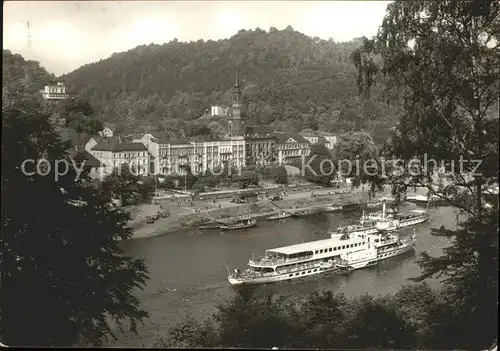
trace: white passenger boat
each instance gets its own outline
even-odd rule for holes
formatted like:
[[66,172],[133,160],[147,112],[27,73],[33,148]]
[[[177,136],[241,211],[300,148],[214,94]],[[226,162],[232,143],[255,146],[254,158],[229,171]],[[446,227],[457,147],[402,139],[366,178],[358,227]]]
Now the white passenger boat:
[[234,274],[229,274],[228,280],[231,285],[268,283],[295,279],[325,273],[340,273],[372,265],[381,260],[398,255],[413,249],[416,238],[414,234],[410,239],[401,239],[395,233],[379,233],[375,234],[358,234],[344,235],[339,237],[333,234],[331,238],[267,250],[264,257],[249,260],[247,264],[249,268],[242,272],[236,269]]
[[400,227],[404,227],[414,225],[425,222],[429,219],[429,216],[427,212],[422,210],[413,210],[410,214],[404,215],[398,215],[397,217],[399,221],[399,225]]

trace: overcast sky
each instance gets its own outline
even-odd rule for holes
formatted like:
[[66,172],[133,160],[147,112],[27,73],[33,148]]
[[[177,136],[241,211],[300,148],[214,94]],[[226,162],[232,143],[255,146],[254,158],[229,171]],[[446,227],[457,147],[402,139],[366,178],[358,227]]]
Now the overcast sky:
[[35,1],[4,1],[3,38],[3,48],[22,55],[27,59],[37,60],[49,71],[58,75],[72,71],[82,65],[106,58],[115,52],[126,51],[139,45],[154,43],[161,44],[176,38],[180,41],[190,41],[228,38],[241,29],[254,29],[258,27],[267,31],[272,26],[282,30],[290,24],[294,29],[310,36],[317,36],[324,39],[332,38],[336,41],[347,41],[363,35],[368,37],[375,34],[384,16],[388,1],[382,1],[233,1],[184,1],[128,2],[59,1],[55,2]]

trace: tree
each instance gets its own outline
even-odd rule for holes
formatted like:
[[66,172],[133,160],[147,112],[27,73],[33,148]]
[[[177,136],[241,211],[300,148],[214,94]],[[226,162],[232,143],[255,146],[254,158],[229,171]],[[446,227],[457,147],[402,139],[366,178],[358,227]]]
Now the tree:
[[132,198],[139,194],[139,182],[140,178],[131,171],[129,164],[122,164],[119,168],[117,167],[113,169],[112,173],[105,177],[102,183],[102,189],[110,194],[111,196],[119,198],[122,202]]
[[309,181],[326,186],[329,186],[331,182],[336,176],[335,164],[334,163],[330,152],[325,145],[321,144],[312,144],[310,154],[305,164],[303,171],[306,179]]
[[288,184],[288,175],[285,167],[283,166],[278,166],[280,167],[275,167],[271,169],[271,175],[273,179],[273,181],[277,184],[284,184],[284,185]]
[[370,194],[374,195],[376,191],[382,189],[383,179],[382,169],[378,166],[381,161],[378,154],[377,148],[370,135],[364,132],[349,133],[339,136],[338,140],[333,150],[335,163],[343,176],[352,178],[352,185],[355,187],[368,183],[370,186]]
[[[2,110],[3,139],[2,150],[2,240],[1,245],[2,281],[0,293],[0,327],[3,343],[14,346],[72,346],[79,342],[97,345],[109,334],[113,335],[109,320],[114,319],[120,327],[124,320],[129,320],[131,330],[136,330],[136,323],[148,315],[139,308],[139,302],[132,292],[143,287],[147,279],[147,269],[142,260],[131,259],[123,254],[118,245],[120,240],[130,239],[132,233],[127,224],[128,214],[110,206],[110,197],[87,184],[91,181],[87,171],[83,171],[79,179],[61,142],[49,125],[47,115],[41,115],[40,110],[23,105]],[[30,172],[36,171],[36,165],[26,163],[26,173],[20,167],[24,160],[38,160],[43,157],[48,160],[42,171],[50,165],[52,171],[46,176]],[[70,165],[67,173],[55,179],[54,166],[64,160]]]
[[[453,242],[440,258],[424,254],[420,262],[424,270],[420,279],[443,274],[448,284],[448,301],[454,301],[453,328],[448,328],[446,348],[486,348],[495,340],[497,331],[496,301],[498,249],[498,200],[494,201],[492,210],[484,207],[483,191],[486,184],[498,183],[498,127],[498,108],[500,56],[498,52],[500,45],[500,6],[498,2],[475,1],[411,2],[396,1],[390,5],[378,35],[372,40],[366,40],[363,49],[358,52],[364,60],[372,63],[358,65],[360,88],[366,91],[379,82],[385,87],[387,96],[400,101],[402,112],[392,149],[392,156],[407,159],[435,159],[438,163],[420,164],[416,172],[405,171],[391,179],[400,194],[409,186],[426,186],[432,194],[439,196],[443,189],[436,186],[437,178],[444,178],[443,186],[454,187],[454,197],[446,201],[460,209],[462,215],[458,230],[439,229],[433,231],[433,235],[444,236]],[[481,161],[481,166],[475,171],[476,162],[462,163],[463,169],[451,168],[462,159]],[[381,58],[379,69],[363,69],[375,62],[374,54]],[[451,330],[455,331],[454,337],[450,338]]]

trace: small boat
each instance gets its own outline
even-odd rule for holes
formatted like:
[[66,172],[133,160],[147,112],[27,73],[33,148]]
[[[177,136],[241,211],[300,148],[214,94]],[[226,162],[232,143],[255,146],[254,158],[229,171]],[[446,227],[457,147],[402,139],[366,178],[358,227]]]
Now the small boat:
[[210,225],[204,225],[198,226],[198,229],[218,229],[220,228],[220,224],[212,224]]
[[312,209],[307,209],[305,210],[296,212],[292,215],[295,217],[302,217],[310,215],[314,212],[313,211]]
[[287,212],[281,212],[281,213],[268,217],[268,220],[275,220],[288,218],[292,216],[292,214]]
[[247,228],[254,227],[257,225],[257,221],[254,219],[246,218],[248,219],[240,219],[232,223],[229,223],[224,225],[220,225],[220,229],[227,230],[231,230]]
[[330,205],[332,206],[328,206],[323,210],[326,212],[338,212],[342,211],[342,206],[336,206]]
[[360,203],[352,203],[344,205],[342,210],[345,211],[356,211],[360,209],[361,209],[361,207]]
[[367,203],[367,208],[377,208],[382,206],[383,204],[383,202],[372,202],[370,203],[371,202]]

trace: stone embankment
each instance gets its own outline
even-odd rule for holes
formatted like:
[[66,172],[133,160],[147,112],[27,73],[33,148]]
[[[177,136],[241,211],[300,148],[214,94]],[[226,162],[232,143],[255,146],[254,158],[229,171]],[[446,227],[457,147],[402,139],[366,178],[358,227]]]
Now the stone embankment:
[[[270,216],[281,211],[296,211],[310,209],[319,209],[331,205],[364,204],[368,202],[368,197],[366,193],[358,192],[354,192],[346,194],[336,194],[314,197],[308,196],[292,198],[274,202],[267,201],[250,204],[235,204],[229,207],[211,209],[206,211],[182,213],[177,214],[167,218],[160,218],[154,223],[142,225],[134,229],[133,239],[138,239],[162,235],[177,230],[201,225],[218,221],[229,221],[238,218],[239,215],[244,215],[253,218],[258,218]],[[390,195],[386,192],[378,194],[374,201],[379,201],[385,198],[390,200]]]

